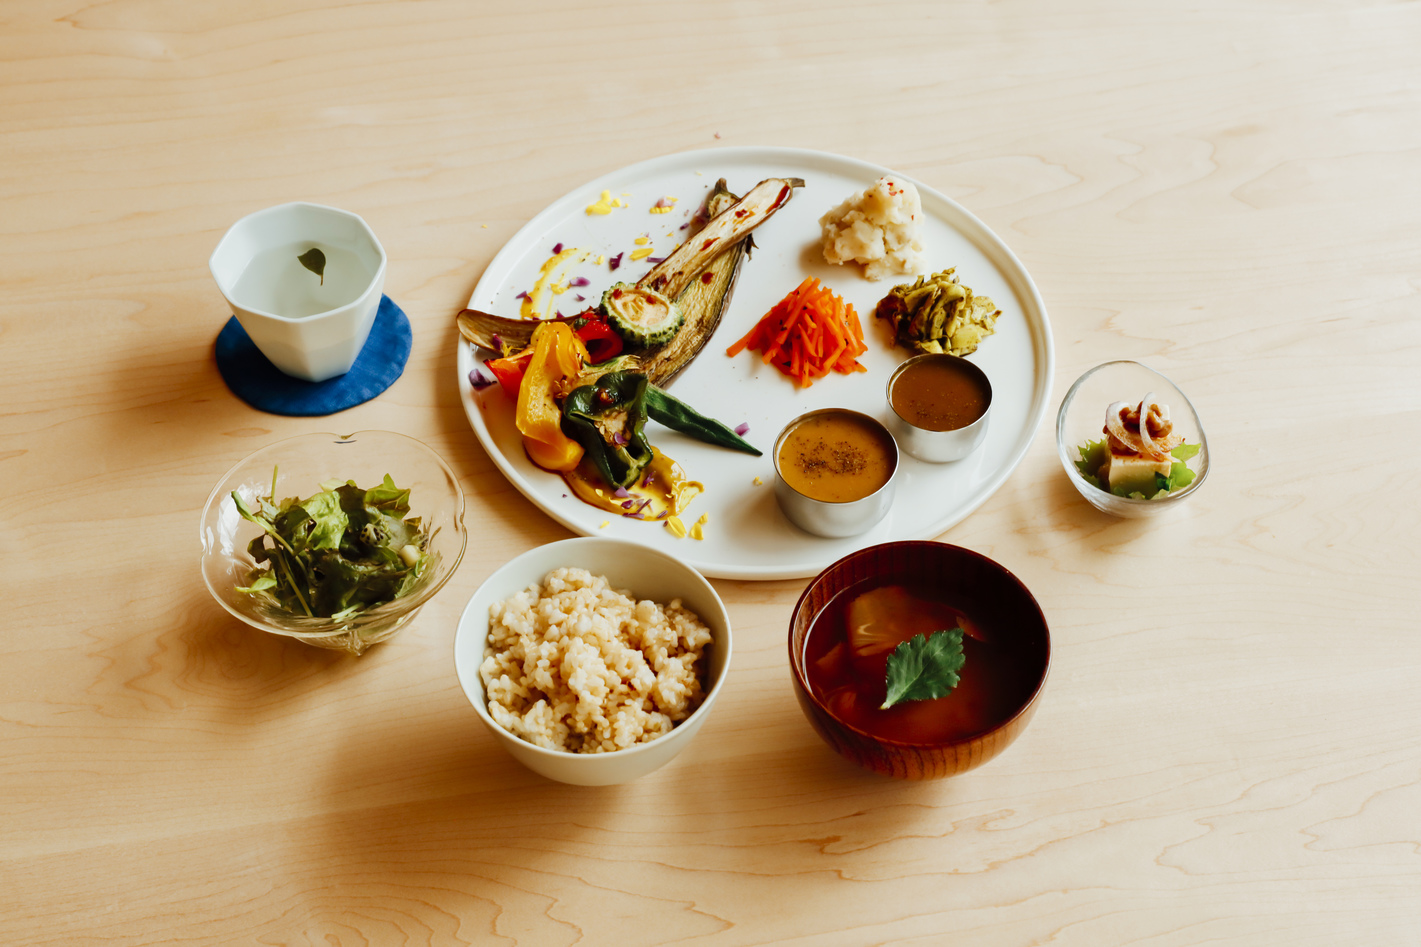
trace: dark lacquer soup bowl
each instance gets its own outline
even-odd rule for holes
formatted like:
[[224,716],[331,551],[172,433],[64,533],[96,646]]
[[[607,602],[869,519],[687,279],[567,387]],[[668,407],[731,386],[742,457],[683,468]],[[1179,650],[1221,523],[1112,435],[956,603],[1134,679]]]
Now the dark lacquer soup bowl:
[[[1015,576],[993,560],[962,547],[928,540],[881,544],[855,552],[828,567],[809,584],[795,607],[787,639],[796,697],[813,728],[837,753],[870,770],[900,779],[937,779],[967,771],[992,759],[1013,742],[1031,720],[1051,663],[1048,624],[1035,598]],[[899,688],[922,666],[909,658],[951,628],[962,655],[955,688],[945,695],[906,700],[884,710],[890,683]],[[922,679],[934,678],[931,661]]]

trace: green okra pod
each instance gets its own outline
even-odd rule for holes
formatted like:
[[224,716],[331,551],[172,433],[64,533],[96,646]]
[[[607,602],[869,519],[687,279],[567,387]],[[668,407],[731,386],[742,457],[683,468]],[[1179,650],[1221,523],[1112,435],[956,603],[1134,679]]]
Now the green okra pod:
[[648,385],[646,396],[646,404],[650,418],[672,429],[704,442],[760,456],[762,452],[750,444],[721,422],[700,414],[688,405],[661,389]]

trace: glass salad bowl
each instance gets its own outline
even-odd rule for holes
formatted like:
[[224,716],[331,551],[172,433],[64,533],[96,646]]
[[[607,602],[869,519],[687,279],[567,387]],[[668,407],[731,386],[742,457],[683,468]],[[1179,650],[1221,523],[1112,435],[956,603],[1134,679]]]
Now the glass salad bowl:
[[[283,440],[254,452],[233,466],[216,485],[203,508],[200,527],[202,575],[210,594],[233,616],[262,631],[292,637],[314,646],[360,654],[370,645],[389,639],[449,580],[463,556],[467,538],[463,523],[464,495],[453,472],[437,453],[416,439],[392,432],[364,431],[353,434],[311,433]],[[248,546],[266,530],[244,516],[233,494],[249,512],[275,514],[283,499],[305,500],[350,481],[363,491],[383,486],[387,475],[397,490],[372,491],[340,521],[353,524],[373,502],[393,519],[367,522],[358,540],[353,529],[340,538],[340,556],[363,557],[359,566],[350,566],[351,584],[336,586],[327,578],[342,562],[324,568],[298,547],[296,559],[314,574],[311,583],[331,583],[315,593],[316,584],[299,586],[306,594],[276,590],[242,591],[244,587],[261,586],[260,575],[294,567],[274,560],[259,564]],[[382,604],[358,605],[363,589],[398,588],[398,596]],[[312,534],[331,523],[329,516],[317,513],[306,528],[312,550],[321,545]],[[388,527],[415,518],[420,522],[396,542]],[[390,563],[387,571],[366,571],[369,561],[381,555]],[[329,610],[332,602],[342,607],[323,618],[320,594]],[[407,511],[401,509],[398,491],[408,490]],[[388,543],[388,553],[363,543]],[[370,591],[370,597],[385,598],[384,592]]]
[[[1209,453],[1204,429],[1190,399],[1166,376],[1134,360],[1119,360],[1101,364],[1084,373],[1069,389],[1059,409],[1056,430],[1057,452],[1070,481],[1088,502],[1105,513],[1124,518],[1146,518],[1178,507],[1204,483],[1209,469]],[[1159,404],[1167,408],[1174,434],[1182,436],[1184,442],[1172,451],[1169,489],[1159,489],[1160,483],[1151,484],[1152,495],[1148,497],[1137,491],[1122,496],[1108,490],[1089,472],[1104,455],[1104,446],[1090,447],[1103,441],[1107,408],[1118,401],[1135,406],[1150,393]]]

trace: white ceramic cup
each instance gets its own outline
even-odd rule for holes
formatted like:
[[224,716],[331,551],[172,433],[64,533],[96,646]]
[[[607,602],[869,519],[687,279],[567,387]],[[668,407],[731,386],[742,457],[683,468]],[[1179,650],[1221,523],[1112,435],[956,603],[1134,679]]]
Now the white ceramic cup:
[[[692,567],[663,552],[628,541],[601,537],[568,539],[536,547],[504,564],[486,579],[467,604],[457,627],[454,645],[456,673],[482,724],[515,759],[538,774],[560,782],[581,785],[608,785],[628,782],[662,767],[688,745],[707,718],[728,674],[732,648],[729,615],[722,601],[708,581]],[[706,695],[700,706],[667,734],[647,743],[608,753],[580,754],[542,748],[516,737],[493,720],[487,709],[487,699],[479,669],[486,655],[490,606],[540,582],[548,572],[560,567],[580,567],[607,578],[614,589],[627,589],[639,600],[650,599],[664,604],[677,597],[709,627],[714,639],[706,654]]]
[[[209,260],[211,272],[233,313],[257,347],[282,373],[314,383],[349,372],[369,336],[382,295],[387,259],[382,246],[362,217],[345,210],[304,202],[293,202],[260,210],[237,221],[222,238]],[[319,275],[299,263],[299,256],[313,246],[326,248],[326,271]]]

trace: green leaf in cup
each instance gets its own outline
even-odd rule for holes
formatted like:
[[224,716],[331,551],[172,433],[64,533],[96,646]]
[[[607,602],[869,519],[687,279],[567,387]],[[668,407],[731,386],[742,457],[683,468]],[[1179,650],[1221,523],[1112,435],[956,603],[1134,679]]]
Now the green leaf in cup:
[[326,260],[325,254],[319,248],[313,247],[298,257],[299,262],[307,269],[321,277],[321,285],[323,285],[323,277]]

